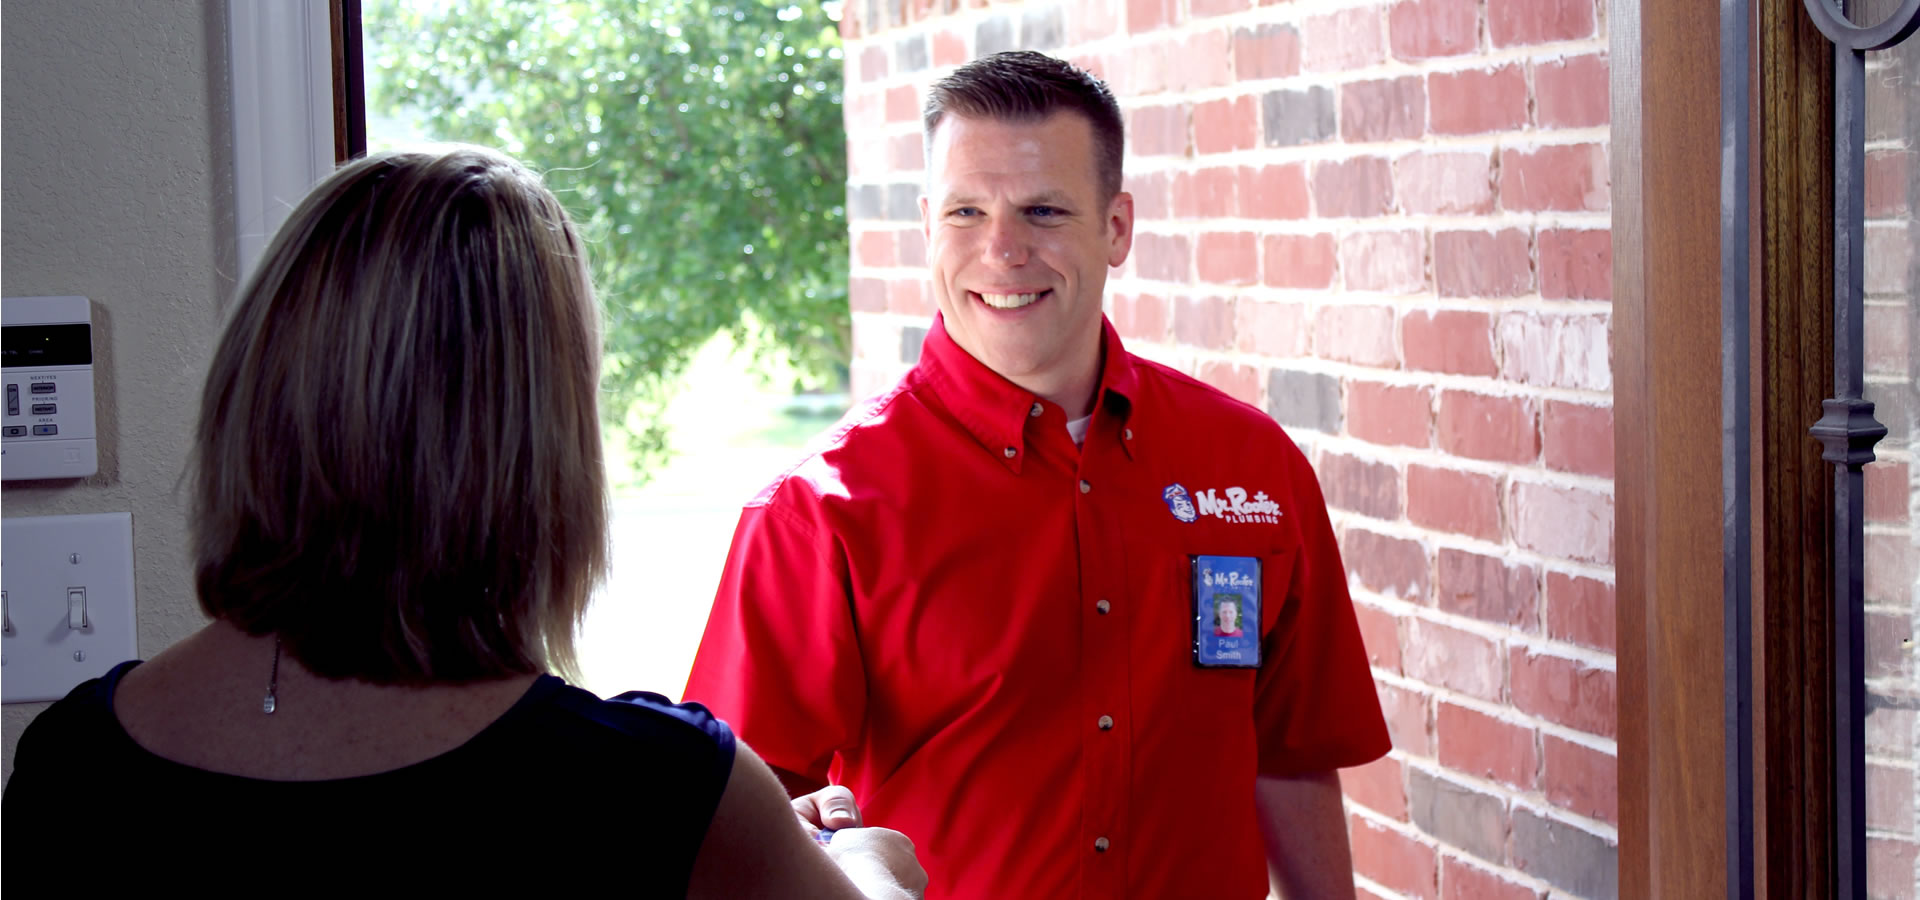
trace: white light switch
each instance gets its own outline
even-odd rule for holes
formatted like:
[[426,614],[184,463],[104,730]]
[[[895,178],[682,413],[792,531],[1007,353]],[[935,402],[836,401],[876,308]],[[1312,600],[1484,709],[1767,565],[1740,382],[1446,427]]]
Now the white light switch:
[[0,525],[0,574],[7,626],[0,640],[0,697],[7,703],[59,699],[80,682],[102,675],[113,665],[136,656],[131,527],[129,512],[87,515],[6,518]]

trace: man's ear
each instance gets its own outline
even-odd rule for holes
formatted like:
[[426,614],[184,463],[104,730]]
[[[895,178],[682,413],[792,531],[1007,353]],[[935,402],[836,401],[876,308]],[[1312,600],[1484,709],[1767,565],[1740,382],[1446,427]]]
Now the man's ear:
[[1123,264],[1129,255],[1134,236],[1134,203],[1130,192],[1121,191],[1115,194],[1108,207],[1106,219],[1110,243],[1108,263],[1110,267],[1118,267]]

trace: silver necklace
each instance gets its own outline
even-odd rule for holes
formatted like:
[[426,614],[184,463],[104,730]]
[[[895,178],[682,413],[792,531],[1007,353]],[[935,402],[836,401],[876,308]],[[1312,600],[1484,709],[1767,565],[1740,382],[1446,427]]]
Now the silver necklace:
[[280,658],[281,644],[280,636],[276,635],[270,681],[262,705],[263,714],[271,715],[275,712],[277,704],[276,698],[278,666]]

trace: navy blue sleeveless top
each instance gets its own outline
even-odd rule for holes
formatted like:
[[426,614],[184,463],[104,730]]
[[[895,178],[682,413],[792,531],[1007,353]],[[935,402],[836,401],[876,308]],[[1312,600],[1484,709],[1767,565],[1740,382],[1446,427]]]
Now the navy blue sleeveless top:
[[76,689],[37,717],[21,736],[3,803],[4,888],[49,889],[65,883],[91,893],[104,884],[146,889],[178,883],[200,893],[306,893],[320,890],[386,894],[403,885],[440,892],[459,889],[499,893],[514,885],[550,894],[607,889],[626,895],[684,897],[692,866],[731,772],[735,747],[731,729],[696,703],[674,704],[659,695],[635,691],[604,701],[551,675],[541,676],[507,713],[464,744],[440,756],[389,772],[325,781],[270,781],[211,772],[163,759],[138,746],[117,723],[112,701],[119,679],[138,662],[127,662]]

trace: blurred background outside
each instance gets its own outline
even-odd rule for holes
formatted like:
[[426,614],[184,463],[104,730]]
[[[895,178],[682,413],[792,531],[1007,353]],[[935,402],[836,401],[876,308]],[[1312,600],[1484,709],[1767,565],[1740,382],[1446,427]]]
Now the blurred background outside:
[[613,566],[609,581],[588,611],[580,648],[584,686],[604,696],[639,688],[678,698],[707,616],[739,509],[845,409],[847,360],[845,162],[837,4],[794,6],[781,2],[687,3],[664,0],[374,0],[363,7],[369,150],[452,140],[498,147],[541,171],[584,233],[605,318],[604,433],[613,498]]

